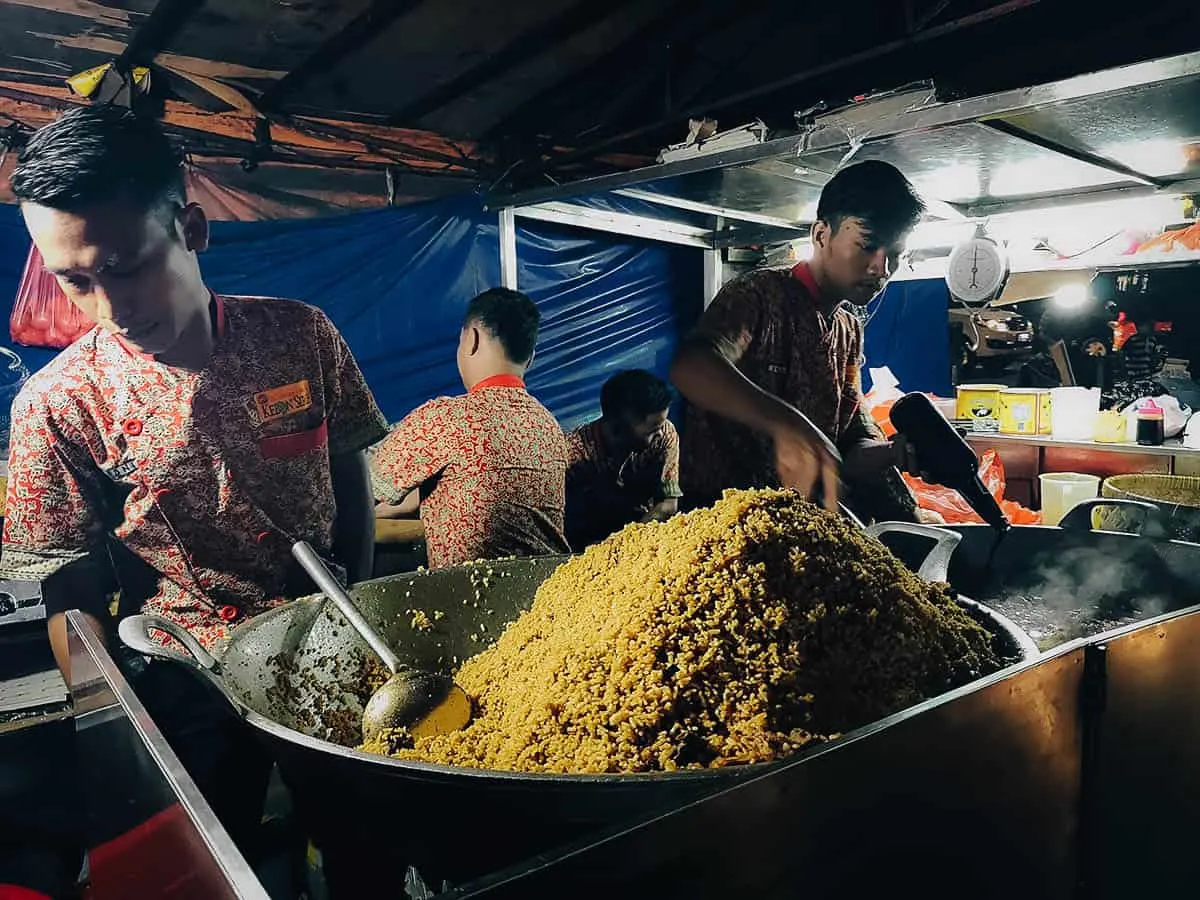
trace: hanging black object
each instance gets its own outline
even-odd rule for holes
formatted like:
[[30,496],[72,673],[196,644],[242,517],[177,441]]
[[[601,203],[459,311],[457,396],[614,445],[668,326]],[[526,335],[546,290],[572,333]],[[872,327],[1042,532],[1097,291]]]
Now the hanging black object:
[[1010,524],[996,500],[986,488],[978,475],[979,461],[974,451],[948,420],[935,408],[927,396],[921,393],[909,393],[895,402],[890,413],[891,423],[915,452],[923,477],[932,482],[955,490],[991,526],[1001,531],[1009,530]]

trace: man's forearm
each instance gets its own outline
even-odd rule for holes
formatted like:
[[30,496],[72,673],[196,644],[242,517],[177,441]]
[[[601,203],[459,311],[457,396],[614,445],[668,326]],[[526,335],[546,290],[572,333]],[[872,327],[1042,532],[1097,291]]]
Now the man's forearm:
[[414,518],[420,513],[420,489],[413,489],[408,492],[399,503],[379,503],[375,509],[375,518],[387,518],[391,519],[402,518]]
[[67,637],[66,613],[71,610],[79,610],[106,644],[109,630],[104,623],[111,623],[109,605],[113,592],[118,588],[112,577],[112,569],[98,562],[95,555],[89,555],[61,568],[40,583],[42,601],[47,615],[47,624],[52,652],[56,663],[65,680],[70,684],[69,675],[70,654]]
[[336,506],[336,515],[333,540],[333,551],[336,558],[346,568],[349,585],[371,577],[373,566],[375,525],[374,506],[367,460],[362,452],[331,457],[331,470]]
[[[57,666],[68,688],[71,684],[70,675],[70,652],[67,628],[66,612],[61,612],[50,615],[47,624],[52,653]],[[106,630],[100,620],[92,613],[80,611],[104,643],[107,645],[107,637]]]
[[801,415],[799,411],[779,398],[761,389],[746,377],[733,365],[712,347],[699,342],[691,342],[683,345],[677,354],[670,370],[671,380],[687,400],[699,407],[764,434],[771,434],[780,423]]
[[678,501],[675,497],[660,501],[649,509],[641,520],[642,522],[663,521],[674,515],[678,510]]
[[837,443],[841,451],[845,452],[853,448],[864,444],[886,440],[884,433],[865,408],[860,405],[851,416]]

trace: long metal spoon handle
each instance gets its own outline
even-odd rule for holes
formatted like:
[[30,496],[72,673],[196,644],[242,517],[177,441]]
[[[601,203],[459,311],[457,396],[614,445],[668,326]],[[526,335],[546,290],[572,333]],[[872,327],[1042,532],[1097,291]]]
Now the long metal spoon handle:
[[863,521],[847,506],[843,503],[839,501],[838,506],[841,513],[845,517],[856,527],[860,530],[864,531],[868,528]]
[[351,599],[334,577],[319,556],[306,541],[297,541],[292,547],[293,555],[322,592],[335,604],[350,624],[371,647],[394,675],[402,666],[398,657],[364,618]]

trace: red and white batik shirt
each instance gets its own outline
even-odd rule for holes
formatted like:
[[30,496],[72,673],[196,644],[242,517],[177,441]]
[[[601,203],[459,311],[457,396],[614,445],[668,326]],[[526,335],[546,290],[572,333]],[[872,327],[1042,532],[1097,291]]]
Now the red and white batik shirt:
[[25,385],[13,406],[7,499],[0,577],[42,581],[67,569],[94,566],[97,578],[109,571],[114,538],[143,562],[152,574],[142,609],[176,621],[210,647],[225,638],[231,625],[306,590],[289,552],[293,542],[303,538],[328,560],[331,554],[335,513],[330,457],[363,449],[387,432],[384,420],[344,340],[321,311],[287,300],[214,297],[212,309],[217,336],[212,357],[200,372],[174,368],[135,352],[99,327],[69,347]]
[[466,395],[433,399],[405,418],[371,456],[372,480],[378,500],[398,504],[412,489],[421,489],[421,514],[430,568],[456,565],[478,559],[555,554],[569,552],[562,526],[565,502],[566,441],[553,415],[526,391],[523,380],[514,376],[496,376],[478,383]]

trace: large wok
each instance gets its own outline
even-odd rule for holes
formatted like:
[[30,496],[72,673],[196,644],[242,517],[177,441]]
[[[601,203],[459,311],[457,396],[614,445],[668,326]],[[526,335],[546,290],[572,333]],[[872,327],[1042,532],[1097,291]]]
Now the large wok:
[[[1113,498],[1097,498],[1075,507],[1057,527],[1021,526],[1012,528],[997,546],[995,531],[986,525],[955,525],[949,527],[963,536],[948,565],[947,580],[958,591],[976,597],[1032,635],[1043,650],[1075,638],[1088,637],[1200,602],[1200,544],[1165,539],[1164,513],[1152,504]],[[909,566],[919,566],[930,550],[928,538],[893,530],[881,538]],[[1095,530],[1092,525],[1115,519],[1103,514],[1116,507],[1123,522],[1141,524],[1137,534]]]
[[[522,860],[603,827],[615,825],[659,809],[668,810],[763,773],[770,764],[644,775],[540,775],[478,770],[401,761],[363,753],[328,741],[328,721],[339,718],[355,730],[361,717],[363,689],[361,664],[369,650],[332,604],[319,597],[300,599],[249,620],[235,629],[218,662],[184,632],[163,619],[135,615],[121,623],[121,637],[132,649],[185,665],[200,676],[270,743],[304,826],[325,855],[326,874],[348,892],[388,891],[380,896],[398,896],[407,865],[414,865],[429,885],[461,882]],[[564,560],[564,556],[492,562],[381,579],[357,585],[352,592],[362,613],[397,650],[422,669],[448,671],[480,650],[531,602],[537,586]],[[1016,626],[964,597],[960,601],[993,632],[1001,656],[1014,662],[1037,656],[1037,648]],[[945,580],[945,566],[960,538],[956,533],[919,526],[903,526],[934,542],[921,571],[930,580]],[[150,627],[174,634],[190,655],[158,645],[149,639]],[[414,629],[411,610],[421,610],[437,622],[431,632]]]

